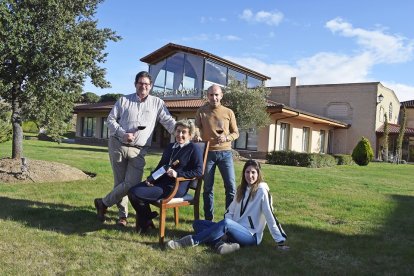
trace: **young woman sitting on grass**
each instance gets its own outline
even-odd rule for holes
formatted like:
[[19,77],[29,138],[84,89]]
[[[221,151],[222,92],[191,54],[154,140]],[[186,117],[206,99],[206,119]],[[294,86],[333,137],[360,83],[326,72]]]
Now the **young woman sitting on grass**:
[[184,247],[195,246],[202,243],[213,245],[219,254],[224,254],[233,252],[237,250],[242,246],[249,246],[258,245],[262,241],[264,229],[267,224],[273,238],[276,242],[279,249],[285,250],[290,248],[285,243],[287,237],[276,217],[273,215],[272,198],[270,194],[268,185],[263,181],[261,168],[259,163],[254,160],[248,160],[243,167],[242,180],[237,190],[236,196],[226,212],[224,219],[216,223],[208,220],[198,220],[194,221],[193,226],[195,234],[185,236],[178,240],[172,240],[167,243],[167,247],[171,249],[176,249]]

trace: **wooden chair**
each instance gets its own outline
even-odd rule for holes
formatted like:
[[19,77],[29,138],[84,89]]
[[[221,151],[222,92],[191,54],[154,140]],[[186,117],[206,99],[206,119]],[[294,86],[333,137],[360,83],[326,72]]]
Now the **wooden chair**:
[[[188,179],[181,177],[176,178],[175,186],[171,193],[165,198],[151,203],[150,204],[155,206],[160,209],[159,216],[159,241],[160,245],[164,245],[165,231],[166,217],[167,209],[174,208],[174,217],[175,225],[178,225],[179,221],[179,207],[194,205],[194,220],[199,219],[200,199],[201,190],[208,151],[209,146],[209,142],[202,141],[200,142],[194,143],[199,146],[201,151],[203,154],[203,175],[197,178]],[[174,198],[177,192],[180,184],[180,182],[190,180],[189,189],[188,193],[184,197],[180,198]],[[192,194],[190,190],[194,190]]]

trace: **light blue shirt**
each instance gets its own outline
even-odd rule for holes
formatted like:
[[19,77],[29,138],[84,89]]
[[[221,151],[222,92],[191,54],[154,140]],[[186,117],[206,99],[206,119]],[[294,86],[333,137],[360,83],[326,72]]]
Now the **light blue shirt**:
[[[115,104],[110,113],[107,120],[110,135],[116,137],[118,140],[123,141],[123,136],[127,133],[134,133],[135,140],[128,144],[134,146],[150,146],[151,144],[153,132],[157,122],[160,122],[171,135],[174,132],[175,120],[170,114],[163,100],[154,96],[148,95],[144,101],[141,101],[139,97],[135,93],[121,97]],[[138,126],[145,126],[144,130],[138,130]]]

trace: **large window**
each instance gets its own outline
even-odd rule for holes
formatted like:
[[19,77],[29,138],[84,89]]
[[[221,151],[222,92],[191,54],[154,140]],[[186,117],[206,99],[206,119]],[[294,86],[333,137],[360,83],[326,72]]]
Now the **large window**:
[[[211,84],[218,84],[222,86],[226,86],[227,84],[227,67],[224,66],[214,62],[207,60],[205,64],[205,82],[207,82]],[[206,90],[209,87],[205,87]]]
[[381,105],[379,112],[379,122],[384,122],[385,119],[384,115],[385,117],[384,113],[385,115],[384,110],[384,109]]
[[263,82],[260,80],[251,76],[248,76],[247,81],[247,87],[250,88],[254,88],[262,85]]
[[320,130],[320,138],[319,136],[320,145],[319,143],[320,148],[319,152],[321,153],[325,153],[325,130]]
[[280,128],[280,137],[279,150],[281,150],[285,151],[289,149],[289,141],[290,129],[290,125],[286,123],[281,123]]
[[109,138],[109,130],[107,124],[107,117],[102,117],[102,130],[101,137],[107,139]]
[[309,152],[309,148],[310,132],[310,128],[308,127],[303,127],[302,138],[302,152],[306,152],[305,153]]
[[200,96],[202,88],[203,62],[203,58],[189,54],[177,53],[156,64],[150,66],[150,73],[153,79],[155,79],[152,93],[155,95],[165,97]]
[[92,117],[83,117],[82,122],[82,136],[85,137],[95,137],[96,127],[96,118]]
[[328,135],[328,154],[332,154],[334,153],[333,148],[333,142],[334,132],[333,130],[329,130]]
[[246,131],[243,130],[239,132],[239,137],[236,141],[235,139],[234,147],[237,149],[242,149],[253,150],[253,151],[257,150],[257,135],[256,130],[252,130]]
[[233,80],[239,82],[246,82],[246,74],[242,73],[238,71],[232,70],[234,69],[229,69],[228,72],[228,83],[229,83]]
[[152,94],[162,97],[200,97],[202,89],[207,90],[213,84],[217,84],[223,87],[227,86],[230,81],[234,80],[247,83],[247,88],[254,88],[263,84],[262,80],[237,70],[237,69],[212,60],[202,58],[202,57],[186,53],[179,52],[155,64],[150,65],[149,71],[154,81]]

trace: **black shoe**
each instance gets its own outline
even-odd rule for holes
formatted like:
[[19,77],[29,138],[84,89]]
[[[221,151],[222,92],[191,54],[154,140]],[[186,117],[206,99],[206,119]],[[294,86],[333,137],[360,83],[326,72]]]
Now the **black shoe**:
[[97,198],[94,200],[94,204],[97,212],[97,217],[99,221],[104,222],[105,220],[105,213],[107,212],[107,208],[104,203],[103,204],[102,198]]

